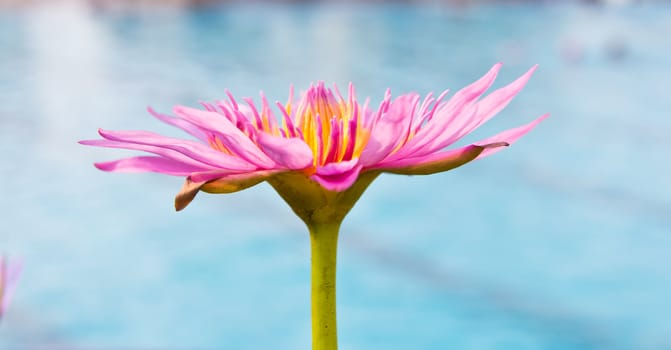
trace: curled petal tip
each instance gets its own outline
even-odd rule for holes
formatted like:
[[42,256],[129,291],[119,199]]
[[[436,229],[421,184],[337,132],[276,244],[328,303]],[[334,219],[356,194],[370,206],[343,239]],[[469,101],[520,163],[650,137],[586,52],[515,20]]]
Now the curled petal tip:
[[96,168],[102,171],[108,171],[112,170],[106,165],[109,163],[103,162],[98,162],[93,164],[95,168]]
[[193,200],[201,188],[206,182],[192,182],[188,177],[184,184],[175,198],[174,205],[176,211],[180,211],[187,207]]
[[98,134],[102,137],[106,139],[111,139],[111,135],[113,132],[109,130],[106,130],[102,128],[98,128]]

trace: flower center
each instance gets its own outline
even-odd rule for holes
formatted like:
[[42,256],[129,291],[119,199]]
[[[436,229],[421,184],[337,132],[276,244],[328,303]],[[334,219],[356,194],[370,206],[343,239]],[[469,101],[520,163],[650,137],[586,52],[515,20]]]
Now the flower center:
[[315,166],[336,162],[346,161],[359,157],[368,139],[369,133],[363,122],[364,120],[365,107],[361,107],[356,100],[353,87],[350,86],[348,100],[344,99],[337,90],[335,95],[330,89],[326,89],[322,81],[310,87],[298,103],[293,114],[291,114],[291,104],[286,105],[287,111],[293,118],[296,128],[300,131],[299,135],[313,151]]
[[[229,92],[230,103],[221,101],[218,105],[225,117],[235,124],[238,129],[254,141],[256,132],[263,132],[286,138],[300,138],[310,147],[314,154],[313,168],[330,163],[348,161],[360,156],[370,136],[370,122],[367,109],[367,102],[361,107],[356,99],[354,88],[350,83],[347,100],[342,96],[335,86],[335,92],[325,87],[322,81],[308,88],[294,108],[293,103],[293,87],[290,92],[289,100],[286,105],[276,102],[282,115],[281,124],[276,118],[265,96],[261,93],[261,111],[257,110],[251,98],[244,98],[247,106],[239,105]],[[235,154],[217,135],[211,135],[208,142],[212,148],[231,155]],[[206,108],[211,111],[217,111],[216,107],[206,104]]]

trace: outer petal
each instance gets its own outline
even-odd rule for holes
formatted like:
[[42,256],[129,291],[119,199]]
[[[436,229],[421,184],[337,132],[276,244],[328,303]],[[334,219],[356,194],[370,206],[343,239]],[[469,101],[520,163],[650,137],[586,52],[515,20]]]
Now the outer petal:
[[391,156],[389,160],[395,160],[405,158],[409,156],[418,156],[424,154],[428,144],[432,143],[438,138],[448,136],[452,136],[448,128],[452,128],[454,121],[460,121],[464,114],[468,115],[472,114],[473,110],[471,106],[493,83],[502,65],[501,63],[497,63],[482,77],[473,83],[456,92],[450,100],[437,108],[434,115],[429,122],[419,130],[415,136],[402,148],[397,152]]
[[198,172],[207,171],[207,168],[197,167],[186,164],[170,159],[153,156],[140,156],[136,157],[126,158],[114,161],[94,163],[97,168],[104,171],[113,172],[126,172],[130,173],[147,172],[154,172],[177,176],[186,176],[194,172]]
[[[483,145],[491,143],[504,142],[509,144],[513,144],[515,142],[520,138],[530,131],[538,124],[548,117],[549,117],[549,114],[544,114],[530,123],[519,127],[507,130],[501,133],[489,138],[480,141],[475,144],[479,145]],[[488,148],[483,151],[477,158],[482,158],[498,152],[501,148]]]
[[510,84],[491,93],[478,102],[476,112],[469,116],[459,120],[459,123],[454,123],[454,125],[449,125],[443,134],[436,139],[425,152],[433,152],[447,147],[473,131],[489,120],[509,104],[512,100],[522,89],[526,84],[538,66],[535,65],[523,75]]
[[205,134],[202,129],[184,120],[178,118],[174,118],[157,112],[150,107],[147,108],[149,113],[159,120],[167,124],[171,125],[180,129],[195,137],[200,140],[204,142],[208,142],[208,138]]
[[284,170],[276,169],[278,170],[261,170],[250,172],[235,173],[227,171],[214,171],[194,172],[189,175],[189,179],[194,182],[208,182],[216,180],[223,178],[227,178],[233,175],[241,177],[246,177],[255,176],[258,174],[267,174],[279,172]]
[[131,150],[143,151],[155,154],[165,158],[170,159],[199,168],[215,170],[219,168],[196,160],[174,150],[148,145],[139,144],[117,141],[102,139],[96,140],[87,140],[79,141],[80,144],[85,145],[101,147],[126,149]]
[[317,172],[311,176],[311,179],[317,182],[328,190],[338,192],[343,191],[350,187],[357,179],[359,174],[363,167],[358,158],[355,158],[349,161],[328,164],[322,167],[317,168]]
[[183,119],[200,127],[208,130],[220,137],[227,148],[237,155],[258,166],[264,168],[271,168],[275,166],[274,162],[257,147],[252,140],[235,126],[224,116],[214,112],[200,110],[183,106],[175,106],[173,112]]
[[205,183],[206,182],[192,182],[188,177],[180,190],[176,196],[174,202],[174,206],[176,211],[180,211],[190,204]]
[[419,95],[415,94],[407,94],[398,97],[390,106],[388,111],[374,124],[369,140],[361,155],[361,163],[366,166],[376,163],[388,156],[397,146],[400,142],[404,141],[408,133],[413,118]]
[[242,159],[228,155],[213,149],[199,142],[167,137],[154,133],[143,131],[107,131],[100,129],[99,131],[100,135],[108,140],[159,147],[175,151],[203,163],[219,168],[242,171],[243,170],[254,170],[256,167]]
[[477,158],[481,153],[487,149],[493,148],[497,149],[509,145],[504,142],[498,142],[489,144],[477,145],[470,145],[457,149],[436,153],[426,156],[402,159],[385,164],[381,164],[379,167],[373,168],[385,172],[407,175],[426,175],[450,170],[465,164]]
[[507,106],[517,94],[521,91],[537,68],[539,65],[535,65],[520,77],[508,85],[493,92],[482,99],[478,104],[478,123],[474,126],[472,130],[483,124]]
[[175,209],[179,211],[185,208],[195,197],[200,190],[210,193],[231,193],[251,187],[261,182],[278,173],[278,171],[257,171],[255,172],[236,174],[216,174],[210,173],[212,179],[206,180],[202,180],[197,177],[204,174],[192,174],[195,176],[189,176],[186,180],[182,188],[175,198]]
[[270,178],[281,171],[259,171],[254,173],[236,174],[228,175],[206,183],[200,190],[210,193],[233,193],[253,186]]
[[476,104],[472,104],[461,110],[461,111],[454,122],[447,126],[445,130],[433,140],[428,140],[420,145],[418,145],[412,153],[408,154],[408,157],[419,157],[432,154],[443,149],[455,141],[447,141],[445,140],[459,139],[455,136],[461,133],[467,126],[468,120],[472,120],[478,113],[478,107]]
[[397,174],[412,175],[425,175],[450,170],[465,164],[473,160],[487,156],[497,152],[516,141],[528,132],[533,129],[536,125],[549,116],[549,114],[545,114],[528,124],[512,129],[506,131],[471,145],[457,149],[434,153],[424,156],[408,158],[384,163],[371,169],[375,169]]
[[298,138],[284,138],[271,135],[261,131],[258,135],[258,142],[265,154],[269,156],[274,162],[288,169],[295,170],[303,169],[312,165],[313,161],[313,156],[312,151],[308,145],[302,140]]

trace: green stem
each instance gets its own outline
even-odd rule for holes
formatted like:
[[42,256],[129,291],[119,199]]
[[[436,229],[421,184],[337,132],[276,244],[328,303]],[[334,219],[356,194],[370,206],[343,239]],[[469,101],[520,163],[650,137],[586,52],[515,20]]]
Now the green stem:
[[339,223],[309,225],[311,245],[311,292],[312,314],[312,350],[337,350],[336,303],[336,263],[338,235],[340,224]]

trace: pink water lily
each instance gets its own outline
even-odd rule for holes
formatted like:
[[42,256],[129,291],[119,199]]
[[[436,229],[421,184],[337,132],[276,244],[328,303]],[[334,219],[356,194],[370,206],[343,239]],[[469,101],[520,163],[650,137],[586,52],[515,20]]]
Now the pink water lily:
[[123,172],[155,172],[187,178],[175,201],[176,210],[180,210],[190,203],[199,191],[214,193],[230,193],[267,181],[306,224],[310,232],[311,258],[313,350],[337,350],[335,284],[337,242],[340,224],[370,183],[381,173],[423,175],[450,170],[476,159],[490,155],[518,140],[547,116],[542,116],[528,124],[509,130],[467,146],[449,149],[449,147],[490,119],[505,107],[527,82],[536,66],[510,84],[482,97],[493,83],[501,65],[497,63],[486,75],[447,99],[447,90],[435,98],[430,94],[423,99],[414,92],[393,99],[388,90],[377,109],[369,108],[368,100],[360,105],[351,84],[346,98],[336,89],[327,89],[322,82],[312,86],[295,101],[292,89],[286,105],[276,102],[272,109],[262,92],[259,107],[250,98],[239,104],[228,91],[228,100],[202,104],[203,109],[178,106],[173,109],[174,117],[148,110],[157,118],[190,134],[194,139],[172,138],[145,131],[113,131],[99,130],[102,140],[81,141],[81,144],[149,152],[153,156],[141,156],[94,164],[101,170]]
[[411,93],[394,98],[388,89],[377,110],[370,108],[367,100],[362,105],[357,99],[352,84],[345,99],[335,86],[332,90],[319,83],[313,85],[295,101],[292,88],[287,104],[275,103],[276,109],[272,108],[262,92],[260,107],[247,97],[242,104],[227,92],[228,99],[211,103],[202,103],[203,109],[180,106],[173,108],[174,117],[158,113],[150,108],[149,112],[161,121],[183,130],[195,139],[178,139],[144,131],[115,131],[99,130],[102,140],[80,141],[86,145],[119,148],[148,152],[152,156],[141,156],[94,164],[101,170],[115,172],[153,172],[186,177],[186,182],[175,200],[176,209],[181,210],[193,199],[197,192],[228,193],[244,189],[287,173],[300,173],[327,191],[342,192],[350,188],[363,174],[383,172],[408,175],[429,174],[449,170],[476,159],[488,156],[519,139],[548,115],[542,116],[528,124],[509,130],[467,146],[451,149],[447,148],[489,120],[506,106],[528,81],[536,66],[510,84],[482,97],[495,79],[502,64],[496,64],[484,76],[447,99],[447,90],[435,98],[431,93],[422,100],[419,94]]
[[15,261],[10,261],[6,258],[2,258],[0,261],[0,317],[3,315],[7,308],[14,291],[21,269],[21,265]]

